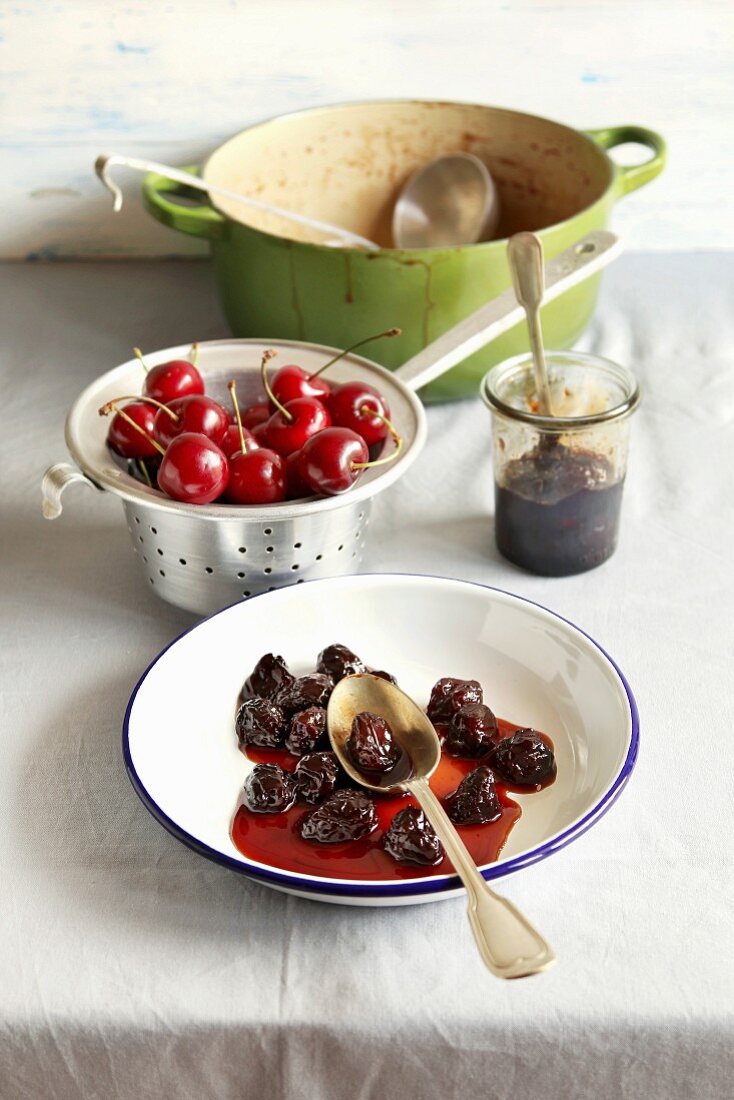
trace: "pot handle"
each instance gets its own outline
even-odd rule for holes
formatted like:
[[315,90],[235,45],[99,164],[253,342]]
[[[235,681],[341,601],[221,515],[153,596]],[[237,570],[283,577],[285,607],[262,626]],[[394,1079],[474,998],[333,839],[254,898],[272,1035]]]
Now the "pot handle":
[[636,125],[623,125],[619,126],[585,131],[588,136],[606,151],[625,143],[634,143],[646,146],[653,152],[653,156],[643,163],[630,166],[615,164],[622,196],[643,186],[658,176],[662,171],[666,162],[667,147],[664,139],[658,132]]
[[75,482],[80,482],[99,491],[99,487],[90,479],[76,468],[68,463],[57,463],[46,470],[42,482],[42,513],[45,518],[51,520],[58,518],[62,512],[61,497],[67,486]]
[[[517,300],[514,290],[510,288],[444,333],[410,359],[394,372],[395,377],[412,390],[416,390],[439,377],[456,365],[522,321],[526,315],[524,309]],[[605,230],[594,230],[545,264],[545,286],[544,303],[554,299],[586,279],[599,272],[621,252],[621,242],[612,232]]]
[[[151,215],[166,226],[193,236],[212,240],[225,238],[227,230],[227,220],[202,197],[201,193],[165,176],[155,173],[150,173],[145,176],[142,186],[143,203]],[[197,206],[185,206],[169,200],[168,195],[183,197],[189,200],[196,200]],[[198,166],[191,166],[183,170],[198,175]]]

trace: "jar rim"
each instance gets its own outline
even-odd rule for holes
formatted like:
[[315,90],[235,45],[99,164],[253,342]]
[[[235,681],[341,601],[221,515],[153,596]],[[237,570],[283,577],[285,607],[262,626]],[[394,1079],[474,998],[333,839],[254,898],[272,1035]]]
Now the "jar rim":
[[560,361],[572,361],[574,365],[599,369],[619,382],[627,393],[624,399],[610,408],[594,413],[577,416],[554,417],[521,409],[507,403],[499,395],[497,386],[521,369],[533,372],[533,359],[529,353],[524,353],[503,361],[490,369],[481,382],[480,394],[485,404],[493,411],[499,412],[508,418],[522,422],[540,430],[559,432],[579,430],[628,416],[636,409],[640,400],[640,391],[637,381],[629,369],[609,359],[589,353],[570,350],[546,352],[546,359],[549,364]]

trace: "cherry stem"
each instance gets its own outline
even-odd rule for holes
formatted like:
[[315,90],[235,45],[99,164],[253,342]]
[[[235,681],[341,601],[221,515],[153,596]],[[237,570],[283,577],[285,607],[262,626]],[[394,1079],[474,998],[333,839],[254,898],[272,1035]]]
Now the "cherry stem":
[[271,349],[264,351],[261,364],[261,376],[264,388],[269,399],[288,422],[293,422],[294,416],[278,400],[275,396],[270,386],[267,376],[266,366],[269,360],[279,354],[275,351]]
[[240,438],[242,454],[247,454],[247,449],[241,417],[236,392],[236,382],[233,380],[228,383],[228,389],[230,393],[234,410]]
[[149,403],[164,411],[177,423],[180,419],[180,415],[173,411],[167,406],[156,399],[143,395],[121,395],[106,404],[112,408],[114,402],[125,401],[144,402]]
[[129,423],[132,427],[157,449],[161,455],[165,455],[165,449],[124,411],[124,409],[116,405],[115,401],[110,401],[99,410],[99,415],[106,416],[112,411],[119,415],[124,420]]
[[148,486],[152,488],[152,482],[145,463],[142,459],[138,459],[138,465],[143,473]]
[[357,470],[371,468],[386,464],[392,461],[398,456],[402,449],[403,440],[399,435],[390,420],[379,412],[371,408],[367,405],[362,405],[358,410],[361,415],[367,415],[376,417],[386,425],[389,430],[396,448],[389,455],[364,463],[351,463],[351,468]]
[[193,342],[190,353],[192,365],[196,367],[198,363],[199,351],[199,342]]
[[401,334],[402,329],[394,327],[381,333],[363,339],[342,351],[317,370],[307,377],[309,381],[318,376],[339,360],[354,350],[374,340],[385,337],[393,337]]
[[145,362],[141,351],[138,347],[134,347],[133,350],[136,357],[138,359],[146,373],[148,373],[149,369]]

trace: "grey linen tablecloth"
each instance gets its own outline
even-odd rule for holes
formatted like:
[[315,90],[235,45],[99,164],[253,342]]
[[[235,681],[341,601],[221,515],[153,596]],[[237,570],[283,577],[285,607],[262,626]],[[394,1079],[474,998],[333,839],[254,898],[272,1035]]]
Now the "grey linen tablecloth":
[[619,552],[596,572],[562,580],[535,579],[500,560],[493,546],[488,419],[478,400],[429,409],[429,444],[410,474],[378,501],[365,568],[443,574],[490,583],[535,599],[584,627],[615,656],[632,684],[641,712],[641,754],[632,782],[610,814],[568,849],[500,885],[544,930],[560,957],[556,969],[530,981],[503,985],[481,969],[460,900],[400,910],[335,908],[280,895],[199,858],[161,830],[138,801],[124,774],[119,738],[126,701],[142,669],[193,619],[153,598],[138,575],[118,501],[72,489],[62,519],[51,525],[40,516],[39,481],[45,465],[65,457],[62,432],[64,413],[83,385],[129,355],[130,345],[159,346],[226,334],[205,264],[10,265],[2,268],[2,678],[0,758],[0,1092],[2,1100],[304,1097],[316,1100],[418,1098],[697,1100],[732,1095],[732,929],[734,541],[734,269],[729,254],[628,255],[606,275],[601,305],[584,345],[634,367],[644,388],[644,403],[636,419]]

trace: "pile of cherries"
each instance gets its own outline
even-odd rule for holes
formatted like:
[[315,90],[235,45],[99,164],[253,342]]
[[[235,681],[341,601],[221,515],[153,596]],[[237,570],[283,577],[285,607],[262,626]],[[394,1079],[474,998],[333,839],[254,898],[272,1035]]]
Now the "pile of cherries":
[[[147,374],[140,397],[122,396],[103,405],[99,415],[114,413],[106,439],[111,450],[129,461],[130,472],[173,499],[192,504],[223,503],[265,505],[317,495],[330,496],[348,491],[364,469],[395,459],[403,443],[390,422],[387,402],[379,391],[365,382],[351,381],[333,386],[320,375],[341,357],[377,336],[353,345],[310,374],[295,364],[285,365],[268,378],[267,363],[277,352],[268,350],[262,358],[261,371],[264,395],[241,413],[233,380],[228,385],[233,407],[233,416],[218,402],[206,394],[202,376],[197,368],[198,344],[193,347],[191,360],[172,360],[147,370],[139,349],[134,349]],[[377,458],[389,433],[396,445],[388,456]],[[390,337],[400,334],[397,328],[378,335]]]
[[[345,676],[366,671],[396,682],[391,674],[370,668],[346,646],[334,643],[320,653],[315,672],[296,678],[279,655],[264,654],[244,683],[235,722],[240,748],[284,749],[299,759],[293,771],[274,763],[257,763],[245,782],[241,803],[255,814],[281,814],[300,801],[310,807],[297,824],[301,839],[321,844],[343,843],[364,837],[379,827],[373,794],[354,788],[329,745],[325,708],[335,684]],[[458,825],[480,825],[496,821],[502,813],[495,777],[518,788],[540,788],[555,776],[554,752],[533,729],[518,729],[510,737],[500,735],[497,719],[485,703],[479,681],[443,678],[433,686],[427,712],[439,734],[445,752],[456,757],[476,759],[477,765],[443,801],[450,816]],[[378,777],[395,769],[403,753],[384,717],[366,712],[356,716],[345,749],[356,766],[375,787]],[[381,841],[386,852],[399,863],[435,866],[444,859],[444,850],[422,810],[410,804],[395,814]]]

